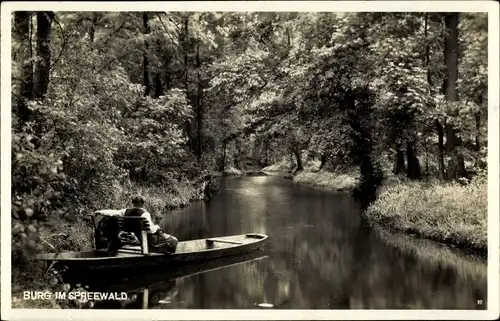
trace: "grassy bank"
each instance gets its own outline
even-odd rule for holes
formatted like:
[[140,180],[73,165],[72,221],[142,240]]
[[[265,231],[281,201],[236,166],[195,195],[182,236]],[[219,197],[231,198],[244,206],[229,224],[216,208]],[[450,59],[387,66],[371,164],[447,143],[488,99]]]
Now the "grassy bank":
[[220,172],[220,176],[243,176],[244,174],[245,173],[241,170],[232,166],[231,166],[227,168],[221,173]]
[[255,176],[266,175],[266,173],[261,170],[257,168],[257,169],[254,168],[240,169],[232,166],[227,168],[224,171],[216,173],[214,176],[219,177],[234,177],[251,176]]
[[[303,170],[290,177],[294,182],[311,185],[313,186],[327,188],[336,191],[350,191],[358,184],[360,175],[359,174],[359,170],[354,168],[340,170],[333,172],[324,169],[320,170],[320,162],[312,160],[306,163]],[[265,173],[285,173],[290,171],[290,161],[284,160],[274,164],[273,164],[262,169]]]
[[276,163],[263,168],[262,170],[266,172],[287,172],[291,171],[291,167],[290,162],[286,160],[283,160]]
[[381,226],[388,229],[402,231],[447,244],[484,251],[487,247],[487,183],[485,175],[477,176],[469,185],[462,185],[458,183],[422,182],[407,182],[393,183],[382,187],[376,201],[367,209],[363,215],[370,224]]
[[293,177],[293,180],[298,183],[308,184],[313,186],[322,187],[337,191],[350,191],[355,187],[359,180],[359,173],[355,170],[350,170],[344,173],[331,172],[323,170],[319,171],[304,170]]
[[[195,182],[184,181],[168,186],[157,186],[153,187],[130,184],[123,186],[115,186],[113,192],[95,204],[88,204],[86,208],[77,210],[58,219],[58,225],[52,228],[46,227],[40,234],[40,239],[44,252],[83,251],[92,250],[92,225],[84,219],[85,215],[93,212],[96,208],[117,209],[129,206],[131,195],[140,194],[144,197],[146,202],[145,206],[157,222],[166,211],[187,205],[192,201],[204,198],[205,181],[200,180]],[[47,291],[54,292],[63,290],[63,284],[56,274],[44,274],[44,265],[27,257],[22,267],[12,269],[12,308],[60,308],[74,306],[69,301],[43,300],[22,300],[23,291]]]

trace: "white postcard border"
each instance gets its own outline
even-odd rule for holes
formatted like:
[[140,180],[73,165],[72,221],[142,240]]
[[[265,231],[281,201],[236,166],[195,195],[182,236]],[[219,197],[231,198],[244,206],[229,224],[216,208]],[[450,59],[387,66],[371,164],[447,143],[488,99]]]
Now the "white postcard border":
[[[433,320],[494,319],[499,318],[499,275],[500,271],[499,258],[499,123],[499,4],[493,1],[209,1],[177,2],[2,2],[1,7],[1,177],[1,210],[3,214],[1,220],[1,277],[2,319],[11,320],[97,319],[126,320],[132,319],[209,320],[236,320],[274,319],[279,320],[314,319],[318,320],[345,319],[359,320],[366,319],[404,319],[408,320],[423,319]],[[11,220],[10,216],[11,184],[11,143],[10,139],[11,103],[11,47],[11,13],[16,10],[91,11],[283,11],[326,11],[349,12],[361,11],[398,12],[406,11],[451,12],[488,12],[488,36],[489,42],[488,73],[488,152],[488,304],[488,310],[481,311],[461,310],[168,310],[168,314],[161,310],[60,310],[38,309],[11,309]]]

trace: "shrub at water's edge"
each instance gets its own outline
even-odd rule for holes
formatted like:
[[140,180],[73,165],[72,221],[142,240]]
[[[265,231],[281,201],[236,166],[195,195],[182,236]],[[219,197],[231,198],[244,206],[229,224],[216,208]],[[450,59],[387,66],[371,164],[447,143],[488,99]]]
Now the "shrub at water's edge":
[[269,172],[290,172],[293,167],[290,163],[285,160],[280,160],[282,161],[277,162],[274,164],[272,164],[263,168],[262,171]]
[[485,175],[479,175],[472,182],[465,186],[458,183],[438,183],[408,182],[389,185],[382,188],[376,201],[362,214],[369,223],[380,225],[387,228],[413,233],[423,237],[450,244],[477,249],[487,249],[487,181]]
[[241,170],[232,166],[227,168],[222,172],[222,176],[243,176],[244,174],[245,173]]
[[[359,183],[360,176],[359,169],[352,167],[347,169],[343,167],[340,169],[333,171],[325,169],[320,169],[320,161],[309,160],[305,165],[303,170],[298,172],[293,175],[286,175],[285,178],[293,179],[293,182],[326,188],[336,191],[352,191]],[[292,168],[293,168],[287,160],[281,160],[281,161],[263,168],[262,171],[271,175],[290,173]]]
[[323,187],[339,191],[350,191],[358,184],[359,180],[359,173],[354,170],[348,172],[342,173],[336,173],[322,170],[318,172],[313,172],[309,170],[304,170],[293,177],[293,180],[298,183],[302,183],[311,185],[319,187]]

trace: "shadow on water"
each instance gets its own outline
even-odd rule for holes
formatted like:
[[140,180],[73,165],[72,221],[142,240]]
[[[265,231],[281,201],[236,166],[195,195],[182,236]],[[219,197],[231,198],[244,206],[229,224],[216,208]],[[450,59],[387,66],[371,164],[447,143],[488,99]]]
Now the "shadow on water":
[[403,241],[390,233],[383,234],[363,224],[359,207],[352,197],[302,185],[274,176],[228,177],[220,181],[220,191],[208,202],[197,202],[188,207],[166,214],[160,225],[181,240],[254,232],[271,236],[263,248],[268,258],[175,279],[175,285],[169,281],[164,284],[166,295],[157,302],[150,296],[154,292],[150,287],[148,308],[236,309],[243,308],[257,308],[259,303],[270,303],[274,308],[311,309],[486,309],[487,267],[485,262],[472,260],[443,248],[427,246],[412,239]]
[[[165,268],[161,271],[148,270],[146,274],[126,277],[122,277],[111,282],[96,284],[90,284],[89,291],[127,293],[127,300],[109,300],[97,302],[94,307],[98,309],[112,309],[116,308],[137,309],[162,308],[164,305],[171,304],[179,292],[179,284],[183,285],[183,279],[188,278],[195,278],[201,274],[238,267],[243,270],[249,269],[255,262],[268,258],[264,251],[258,250],[252,253],[219,259],[209,262],[187,265],[183,267],[171,268]],[[183,301],[176,302],[182,305]]]

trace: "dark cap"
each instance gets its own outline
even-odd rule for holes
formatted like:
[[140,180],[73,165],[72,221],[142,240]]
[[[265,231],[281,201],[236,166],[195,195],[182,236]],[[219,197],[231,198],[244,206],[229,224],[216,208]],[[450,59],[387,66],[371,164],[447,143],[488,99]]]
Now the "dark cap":
[[141,206],[144,205],[145,201],[143,197],[140,195],[136,195],[131,198],[132,203],[135,207],[135,205]]

